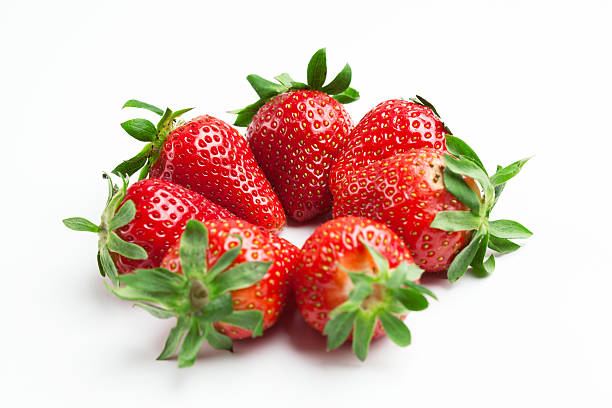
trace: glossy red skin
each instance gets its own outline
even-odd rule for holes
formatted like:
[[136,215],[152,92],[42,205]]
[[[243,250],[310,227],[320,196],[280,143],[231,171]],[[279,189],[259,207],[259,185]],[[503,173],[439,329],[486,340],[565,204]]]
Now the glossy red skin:
[[[318,227],[305,243],[296,270],[295,283],[295,295],[299,310],[307,323],[321,333],[329,319],[329,313],[338,306],[347,300],[353,285],[348,275],[335,264],[339,261],[346,269],[358,271],[360,267],[373,268],[375,264],[360,240],[377,250],[388,259],[391,269],[403,262],[414,263],[406,245],[394,232],[380,223],[362,217],[342,217],[327,222]],[[379,320],[375,328],[374,338],[385,334]]]
[[275,97],[259,109],[247,129],[247,139],[254,154],[263,171],[275,190],[288,216],[299,222],[304,222],[332,209],[332,199],[328,182],[329,172],[334,159],[353,126],[352,120],[342,105],[326,94],[316,91],[306,90],[288,92]]
[[467,231],[455,232],[448,232],[429,227],[438,212],[445,211],[469,210],[444,188],[443,179],[444,162],[442,153],[434,149],[417,149],[410,152],[398,155],[363,166],[338,185],[334,199],[333,215],[337,217],[349,215],[361,216],[382,222],[393,230],[404,240],[417,265],[427,272],[438,272],[447,270],[455,255],[469,242],[470,235]]
[[407,152],[413,149],[426,147],[446,151],[444,123],[434,113],[431,109],[419,104],[402,100],[388,100],[379,104],[364,116],[350,134],[348,140],[342,147],[342,152],[337,158],[330,173],[330,186],[333,194],[336,187],[351,173],[370,163],[401,153]]
[[188,188],[229,210],[240,218],[273,231],[279,231],[285,224],[285,215],[281,205],[270,184],[265,178],[245,140],[235,129],[226,123],[211,116],[199,116],[173,130],[165,140],[159,158],[150,171],[150,176],[168,180]]
[[187,220],[194,219],[205,221],[220,218],[236,218],[229,211],[211,202],[204,197],[183,187],[164,180],[150,178],[139,181],[130,186],[122,203],[128,200],[132,200],[136,208],[136,213],[134,219],[124,226],[116,230],[119,237],[143,247],[148,254],[148,258],[144,260],[134,260],[119,256],[115,256],[115,263],[120,274],[129,273],[136,269],[145,269],[159,267],[162,259],[172,244],[176,242],[184,230]]
[[[265,276],[256,284],[250,287],[231,292],[235,310],[249,310],[254,309],[261,310],[264,315],[264,330],[272,326],[277,320],[288,299],[291,287],[291,279],[298,259],[299,249],[286,240],[278,237],[260,227],[252,225],[245,221],[233,219],[209,221],[204,223],[209,233],[209,248],[207,254],[207,264],[208,268],[212,267],[222,254],[239,243],[238,239],[230,234],[234,234],[242,237],[242,250],[233,265],[240,263],[254,261],[273,262]],[[161,266],[176,273],[182,273],[179,255],[179,248],[180,242],[176,242],[163,259]],[[251,331],[223,323],[218,322],[214,324],[218,330],[233,339],[240,339],[251,337]]]

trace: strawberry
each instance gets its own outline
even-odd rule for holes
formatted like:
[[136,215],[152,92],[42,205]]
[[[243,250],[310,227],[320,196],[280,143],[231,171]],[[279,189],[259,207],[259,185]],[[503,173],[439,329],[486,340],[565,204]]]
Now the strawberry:
[[299,310],[309,325],[326,335],[328,350],[336,348],[352,337],[353,350],[359,359],[365,360],[371,339],[386,334],[398,345],[405,346],[410,343],[410,332],[400,319],[408,310],[424,310],[428,304],[425,294],[435,297],[431,292],[417,283],[422,271],[415,265],[409,252],[404,243],[393,231],[381,224],[365,218],[348,216],[335,219],[319,226],[303,246],[295,277],[295,295]]
[[235,129],[223,121],[207,115],[197,117],[176,127],[175,120],[189,109],[173,112],[169,108],[164,112],[159,108],[131,99],[123,107],[136,107],[150,110],[163,116],[157,126],[145,119],[133,119],[121,124],[127,133],[139,140],[148,142],[144,149],[136,156],[122,163],[113,170],[114,173],[131,175],[141,168],[140,178],[149,177],[163,179],[187,187],[229,210],[240,218],[273,231],[279,231],[285,224],[285,216],[280,203],[271,186],[263,174],[245,140]]
[[118,274],[130,273],[137,268],[150,268],[159,266],[163,257],[170,247],[180,236],[188,220],[195,219],[203,221],[220,218],[234,218],[233,214],[211,202],[202,196],[183,187],[160,179],[147,179],[139,181],[127,189],[127,178],[123,178],[123,185],[120,189],[113,185],[112,180],[105,174],[109,184],[109,196],[99,225],[79,217],[64,219],[64,223],[68,228],[78,231],[88,231],[97,233],[99,237],[98,250],[98,264],[102,276],[108,275],[112,282],[116,283]]
[[203,224],[195,220],[190,220],[179,242],[169,250],[159,269],[137,269],[134,274],[119,276],[121,286],[111,290],[122,299],[136,301],[139,306],[160,318],[177,317],[177,325],[171,330],[164,349],[158,359],[167,359],[176,351],[182,339],[182,345],[178,354],[178,362],[181,367],[192,365],[203,342],[207,341],[213,348],[232,350],[232,339],[259,336],[276,321],[285,304],[289,291],[289,279],[299,251],[296,247],[265,230],[241,220],[225,220],[209,221]]
[[[447,146],[452,155],[429,148],[421,148],[372,162],[358,167],[334,189],[334,217],[353,215],[366,217],[382,222],[395,231],[406,243],[416,263],[427,272],[446,272],[449,280],[454,281],[464,274],[470,264],[477,273],[488,274],[493,271],[495,264],[493,254],[484,262],[487,247],[499,252],[508,252],[519,247],[508,238],[528,238],[532,233],[516,221],[506,220],[489,221],[489,215],[507,181],[518,173],[528,159],[520,160],[504,168],[498,166],[498,171],[490,178],[475,152],[462,140],[447,133],[446,140]],[[483,192],[482,197],[473,179],[479,183]]]
[[270,82],[256,75],[248,75],[247,79],[260,97],[259,101],[243,109],[232,112],[238,114],[235,125],[248,126],[246,135],[255,157],[274,188],[288,216],[300,222],[306,221],[331,210],[332,198],[328,183],[329,172],[334,158],[353,127],[352,120],[342,105],[358,99],[359,94],[349,86],[352,74],[348,64],[328,85],[324,86],[327,70],[325,48],[315,53],[309,63],[307,72],[308,84],[295,82],[287,73],[276,77],[279,83]]
[[446,152],[445,135],[451,132],[440,119],[434,107],[422,97],[418,96],[412,102],[403,100],[388,100],[379,104],[364,116],[350,134],[335,162],[330,173],[330,185],[333,193],[337,185],[341,184],[351,172],[374,161],[381,160],[416,148],[429,147]]

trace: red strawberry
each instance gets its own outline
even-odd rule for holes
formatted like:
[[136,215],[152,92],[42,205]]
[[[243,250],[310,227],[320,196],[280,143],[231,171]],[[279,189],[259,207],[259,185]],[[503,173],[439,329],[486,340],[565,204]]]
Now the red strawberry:
[[[447,134],[446,139],[448,147],[454,156],[429,148],[421,148],[379,160],[373,160],[368,164],[357,167],[334,189],[334,216],[357,215],[382,222],[395,231],[406,243],[417,265],[429,272],[448,271],[448,278],[453,281],[462,275],[470,264],[480,273],[491,273],[494,267],[494,257],[484,261],[487,246],[499,252],[506,252],[519,248],[507,238],[527,238],[532,233],[517,222],[508,220],[488,221],[489,214],[501,192],[506,181],[518,173],[527,159],[516,162],[505,168],[498,168],[498,172],[489,178],[480,160],[469,146],[459,139]],[[483,197],[472,179],[478,181],[483,191]]]
[[334,212],[335,217],[350,215],[361,216],[380,221],[396,232],[406,243],[417,265],[429,272],[434,272],[447,270],[455,254],[461,250],[469,241],[471,235],[468,231],[449,232],[429,227],[438,212],[443,211],[468,211],[468,207],[463,204],[444,188],[443,174],[445,166],[442,153],[433,149],[417,149],[410,152],[379,160],[358,168],[339,186],[335,197]]
[[410,332],[397,316],[402,316],[409,310],[422,310],[427,307],[428,303],[423,293],[433,296],[431,292],[416,283],[422,272],[414,263],[403,241],[392,231],[383,225],[365,218],[353,217],[342,217],[330,221],[318,227],[302,248],[301,258],[296,269],[295,294],[299,309],[307,323],[328,337],[328,350],[334,349],[352,337],[354,352],[361,360],[365,359],[371,339],[386,334],[401,347],[410,344]]
[[177,317],[177,325],[171,331],[164,349],[158,359],[168,359],[177,349],[181,339],[185,336],[178,357],[180,367],[193,364],[202,343],[207,340],[213,348],[232,350],[232,340],[261,335],[263,331],[275,323],[286,302],[289,291],[289,279],[299,252],[297,248],[267,231],[241,220],[220,220],[201,223],[191,219],[178,244],[168,252],[159,269],[139,270],[130,275],[122,275],[119,279],[124,286],[112,290],[120,298],[134,301],[157,317]]
[[332,191],[353,171],[374,161],[381,160],[396,154],[407,152],[416,148],[429,147],[446,152],[445,141],[445,134],[451,133],[438,116],[434,107],[424,99],[418,96],[413,102],[402,100],[389,100],[379,104],[364,116],[350,134],[335,162],[330,173],[330,184]]
[[[174,120],[188,109],[173,113],[168,108],[157,126],[144,119],[134,119],[121,124],[130,135],[140,140],[149,142],[141,153],[117,166],[113,172],[131,175],[142,167],[141,178],[147,176],[167,180],[191,189],[229,210],[240,218],[273,231],[279,231],[285,224],[285,216],[279,201],[258,165],[244,138],[232,127],[223,121],[207,115],[197,117],[182,125],[175,127]],[[161,115],[163,111],[150,105],[131,100],[124,106],[137,107],[151,110]]]
[[106,207],[102,215],[102,223],[98,226],[82,218],[70,218],[63,221],[68,228],[79,231],[89,231],[99,233],[99,243],[98,262],[102,276],[108,275],[114,283],[118,274],[130,273],[137,268],[149,268],[159,266],[163,257],[185,229],[186,222],[191,219],[204,221],[220,218],[234,218],[233,214],[211,202],[202,196],[183,187],[160,179],[146,179],[133,184],[128,190],[126,178],[121,189],[115,187],[109,177],[105,175],[109,183],[109,196]]
[[288,216],[300,222],[309,220],[331,209],[332,201],[328,183],[329,172],[334,158],[353,127],[352,121],[342,104],[352,102],[358,98],[358,93],[349,87],[351,79],[351,70],[348,63],[332,82],[323,87],[327,73],[325,50],[321,49],[313,56],[308,67],[308,84],[294,82],[287,73],[276,77],[279,83],[270,82],[256,75],[246,77],[261,99],[257,102],[241,110],[235,111],[238,115],[235,126],[248,126],[247,138],[254,155],[276,192]]

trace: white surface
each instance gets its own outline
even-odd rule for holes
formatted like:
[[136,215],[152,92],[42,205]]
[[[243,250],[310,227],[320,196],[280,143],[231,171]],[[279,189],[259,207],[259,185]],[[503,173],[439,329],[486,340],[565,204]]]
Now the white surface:
[[[209,406],[214,403],[254,406],[376,406],[393,402],[420,407],[611,406],[611,363],[610,171],[611,123],[610,5],[587,0],[572,8],[569,2],[492,1],[458,5],[376,1],[365,4],[308,1],[299,3],[175,2],[41,2],[4,2],[0,13],[2,145],[2,308],[5,322],[1,340],[2,406],[170,406]],[[234,356],[205,349],[194,368],[178,370],[175,361],[154,361],[172,322],[157,320],[108,294],[94,264],[95,236],[67,231],[59,221],[68,216],[98,217],[106,192],[99,174],[140,148],[117,125],[135,113],[119,109],[129,97],[175,108],[197,106],[195,114],[209,113],[231,121],[226,111],[254,101],[254,95],[244,78],[249,72],[271,77],[285,71],[301,79],[310,54],[326,45],[331,76],[349,60],[362,100],[347,107],[356,121],[380,100],[419,93],[434,102],[453,131],[470,142],[490,166],[536,155],[507,187],[494,216],[519,219],[536,233],[520,252],[500,258],[494,276],[481,280],[468,276],[453,286],[438,281],[431,285],[441,300],[406,320],[413,333],[413,345],[401,350],[387,340],[376,341],[365,364],[359,363],[347,348],[325,354],[323,338],[307,328],[292,308],[263,339],[238,343]],[[286,229],[282,234],[300,245],[313,227]]]

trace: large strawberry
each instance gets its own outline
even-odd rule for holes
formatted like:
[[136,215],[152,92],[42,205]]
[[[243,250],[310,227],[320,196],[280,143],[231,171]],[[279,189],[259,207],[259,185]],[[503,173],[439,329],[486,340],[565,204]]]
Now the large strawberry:
[[302,248],[301,258],[296,269],[295,294],[299,309],[308,324],[327,336],[327,350],[337,348],[352,336],[353,349],[358,358],[365,360],[371,339],[386,334],[398,345],[405,346],[410,343],[410,332],[401,319],[409,310],[423,310],[429,305],[423,293],[435,297],[431,292],[417,283],[422,271],[415,265],[404,243],[393,231],[381,224],[364,218],[354,217],[342,217],[328,222],[318,227]]
[[[487,247],[499,252],[509,252],[519,247],[508,238],[528,238],[532,233],[519,223],[509,220],[489,221],[489,215],[507,181],[518,173],[528,159],[520,160],[504,168],[499,167],[495,174],[489,177],[479,158],[466,143],[457,138],[447,134],[446,139],[447,146],[452,155],[429,148],[422,148],[399,154],[358,167],[334,190],[334,216],[356,215],[370,218],[382,222],[398,233],[408,246],[416,263],[428,272],[448,271],[447,275],[451,282],[462,276],[470,263],[476,272],[486,274],[493,271],[495,264],[493,255],[484,260]],[[479,183],[482,190],[482,196],[473,180]]]
[[150,110],[162,116],[156,127],[147,119],[133,119],[121,124],[127,133],[139,140],[149,142],[139,154],[116,167],[113,172],[131,175],[141,168],[140,179],[148,176],[170,181],[188,188],[229,210],[240,218],[273,231],[279,231],[285,224],[285,216],[279,201],[258,165],[244,138],[232,127],[223,121],[207,115],[197,117],[183,124],[175,123],[176,119],[189,109],[173,112],[169,108],[165,111],[148,104],[133,100],[127,102],[124,106],[141,108]]
[[300,251],[296,247],[261,228],[240,220],[220,220],[203,223],[191,220],[177,245],[169,251],[160,268],[136,270],[134,274],[121,276],[119,280],[123,286],[113,289],[114,293],[122,299],[138,301],[138,305],[160,318],[177,317],[177,325],[171,330],[164,349],[158,359],[168,359],[183,341],[178,355],[178,362],[181,367],[192,365],[203,342],[207,341],[213,348],[232,350],[232,340],[259,335],[276,321],[285,304],[289,291],[289,278]]
[[352,131],[337,157],[330,173],[330,183],[332,194],[337,185],[343,182],[350,173],[372,162],[379,160],[417,148],[428,147],[446,152],[445,135],[451,132],[440,119],[434,107],[424,98],[418,96],[410,101],[393,99],[382,102],[366,114]]
[[123,184],[121,188],[114,186],[110,178],[106,175],[109,185],[109,194],[106,207],[103,212],[99,226],[83,218],[78,217],[62,220],[68,228],[78,231],[88,231],[97,233],[99,237],[98,248],[98,264],[102,276],[107,276],[116,284],[117,275],[131,272],[137,268],[147,268],[159,266],[168,249],[177,241],[183,231],[188,220],[195,219],[203,221],[221,218],[235,218],[233,214],[211,202],[202,196],[183,187],[160,179],[146,179],[138,182],[127,188],[127,179],[123,177]]
[[234,125],[247,127],[247,137],[250,146],[259,164],[274,188],[288,216],[298,221],[306,221],[331,209],[332,199],[328,184],[329,173],[333,160],[353,126],[351,119],[342,105],[356,100],[359,96],[356,90],[349,88],[352,73],[348,64],[328,85],[324,86],[327,70],[325,48],[315,53],[308,65],[307,84],[296,82],[287,74],[277,76],[278,83],[268,81],[256,75],[249,75],[247,79],[260,97],[259,101],[233,113],[239,114]]

